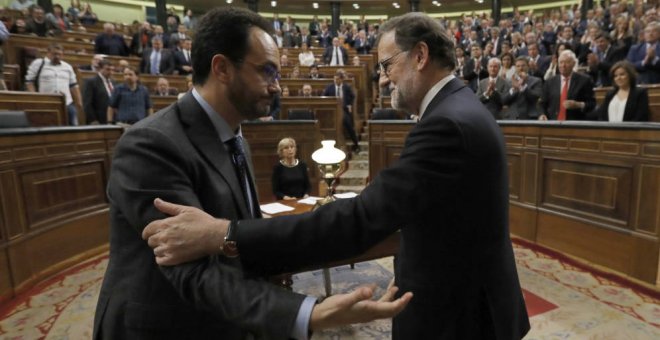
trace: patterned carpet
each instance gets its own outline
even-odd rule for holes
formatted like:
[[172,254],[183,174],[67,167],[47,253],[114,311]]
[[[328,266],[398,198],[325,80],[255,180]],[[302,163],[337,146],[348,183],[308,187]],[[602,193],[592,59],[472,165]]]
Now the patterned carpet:
[[[521,241],[515,241],[514,246],[520,279],[523,287],[533,328],[525,339],[660,339],[660,291],[633,284],[616,275],[591,270],[586,266],[561,255]],[[107,255],[101,255],[44,282],[23,295],[0,306],[0,339],[91,339],[93,314],[102,278],[107,262]],[[384,259],[357,264],[353,270],[346,266],[330,269],[334,292],[346,291],[364,283],[377,283],[381,290],[385,288],[392,276],[392,258]],[[316,333],[313,339],[390,339],[391,324],[386,320]],[[294,290],[317,296],[324,295],[323,280],[320,271],[302,273],[294,276]]]

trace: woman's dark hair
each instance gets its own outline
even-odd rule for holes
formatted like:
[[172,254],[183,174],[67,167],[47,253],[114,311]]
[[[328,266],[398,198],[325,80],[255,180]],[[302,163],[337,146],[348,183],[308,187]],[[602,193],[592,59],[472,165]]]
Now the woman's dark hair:
[[203,16],[196,27],[194,37],[192,49],[193,84],[200,85],[205,83],[211,71],[211,61],[215,55],[222,54],[235,63],[240,63],[248,52],[250,28],[257,27],[272,35],[272,26],[263,18],[256,13],[246,9],[234,7],[223,7],[213,9]]
[[[614,79],[614,74],[616,70],[620,68],[624,70],[627,74],[629,79],[630,84],[630,88],[636,87],[637,81],[637,73],[634,66],[629,62],[625,60],[615,63],[610,70],[610,74],[613,81]],[[614,81],[613,82],[614,88],[618,89],[618,87]]]
[[391,31],[395,31],[395,41],[397,46],[403,51],[408,51],[415,47],[419,42],[425,42],[429,49],[430,58],[439,66],[447,69],[454,70],[456,63],[455,48],[453,40],[439,22],[439,21],[418,12],[412,12],[391,19],[386,22],[380,27],[379,37]]

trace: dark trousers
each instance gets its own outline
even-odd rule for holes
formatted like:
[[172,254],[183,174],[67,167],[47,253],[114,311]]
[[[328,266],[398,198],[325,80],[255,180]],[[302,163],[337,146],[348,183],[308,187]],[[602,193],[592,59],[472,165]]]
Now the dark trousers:
[[343,121],[343,126],[345,131],[353,142],[355,147],[359,146],[358,145],[358,140],[354,127],[352,116],[352,114],[346,110],[344,110]]

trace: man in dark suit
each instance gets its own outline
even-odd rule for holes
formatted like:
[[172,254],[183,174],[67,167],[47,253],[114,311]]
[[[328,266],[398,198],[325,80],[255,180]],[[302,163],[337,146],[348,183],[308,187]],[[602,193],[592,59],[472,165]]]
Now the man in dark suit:
[[304,26],[301,30],[300,39],[300,45],[301,47],[304,43],[309,49],[312,45],[312,35],[310,35],[307,28],[305,27]]
[[501,66],[501,62],[499,58],[494,57],[489,59],[488,68],[489,77],[482,80],[481,81],[479,88],[476,95],[491,113],[495,119],[503,119],[502,110],[502,98],[507,92],[509,88],[506,79],[499,77],[499,73]]
[[97,66],[99,71],[96,76],[85,80],[83,91],[83,111],[85,111],[87,124],[107,124],[107,111],[109,100],[115,85],[110,78],[111,76],[113,67],[109,61],[101,59]]
[[132,54],[141,57],[143,54],[144,49],[151,47],[151,39],[153,34],[152,30],[151,25],[148,21],[144,21],[140,29],[134,34],[131,41],[130,50]]
[[655,84],[660,83],[660,23],[656,22],[652,22],[647,25],[644,30],[644,41],[631,47],[628,53],[627,58],[635,67],[636,70],[639,75],[639,84]]
[[148,48],[144,50],[140,66],[140,72],[143,73],[156,75],[163,74],[173,74],[175,67],[175,62],[171,51],[163,48],[163,43],[161,39],[157,37],[152,37],[152,48]]
[[[175,267],[159,267],[154,260],[152,250],[140,236],[143,228],[151,221],[164,216],[153,207],[154,198],[158,197],[206,209],[212,216],[231,218],[260,218],[260,213],[252,176],[253,172],[248,145],[242,143],[240,121],[255,119],[266,114],[273,95],[279,92],[277,77],[278,50],[269,34],[270,24],[254,12],[238,8],[217,8],[210,11],[199,21],[195,36],[193,63],[195,70],[195,87],[178,102],[127,129],[115,148],[108,188],[111,222],[110,259],[99,297],[95,318],[93,339],[264,339],[305,338],[308,331],[374,318],[381,308],[386,312],[380,317],[389,317],[402,308],[411,296],[391,302],[363,302],[371,291],[364,288],[314,304],[316,299],[291,292],[265,282],[262,276],[269,268],[244,266],[239,259],[220,256],[208,256],[193,263]],[[264,65],[265,69],[257,69],[253,65]]]
[[487,69],[488,59],[482,55],[481,47],[474,43],[471,47],[471,54],[469,59],[465,63],[463,71],[464,80],[468,81],[469,87],[476,93],[479,85],[479,81],[483,79],[488,77],[488,73]]
[[339,39],[336,36],[332,41],[332,46],[327,47],[322,57],[324,62],[324,64],[334,66],[341,66],[348,65],[348,52],[344,47],[340,45]]
[[528,49],[527,50],[527,55],[529,58],[529,67],[528,74],[529,74],[542,80],[547,70],[551,63],[551,56],[545,56],[540,54],[539,48],[539,44],[535,42],[532,42],[524,48]]
[[617,48],[611,44],[611,39],[608,33],[602,32],[596,36],[597,53],[589,53],[587,57],[588,72],[597,87],[606,86],[612,86],[612,79],[610,75],[610,68],[617,62],[623,60],[626,56],[626,52],[624,48]]
[[540,103],[541,111],[540,120],[586,120],[586,114],[591,112],[595,107],[595,100],[593,88],[593,83],[589,76],[572,71],[577,61],[575,53],[569,50],[565,50],[560,55],[558,61],[559,74],[545,82]]
[[332,45],[333,41],[333,36],[329,30],[327,26],[328,25],[323,24],[322,26],[321,24],[321,30],[318,34],[317,37],[319,44],[319,46],[323,48],[327,48]]
[[165,78],[162,77],[157,80],[156,87],[153,92],[153,95],[160,96],[175,96],[178,94],[178,90],[169,86],[169,81]]
[[343,127],[353,143],[353,151],[357,153],[359,150],[359,143],[353,122],[353,114],[355,95],[350,85],[343,83],[346,78],[346,73],[342,68],[336,71],[334,78],[334,83],[327,86],[323,92],[322,96],[339,97],[342,99],[343,115]]
[[192,40],[189,38],[185,38],[181,43],[182,48],[178,51],[176,51],[174,55],[176,68],[178,71],[179,75],[187,75],[192,74],[192,63],[191,54]]
[[539,113],[537,106],[538,100],[542,93],[542,82],[540,78],[529,75],[529,62],[528,57],[522,56],[517,58],[515,63],[516,71],[513,77],[510,88],[502,98],[503,105],[508,105],[508,109],[504,118],[517,120],[538,119]]
[[94,42],[94,50],[96,54],[102,54],[116,56],[129,56],[129,48],[126,44],[122,35],[115,33],[115,27],[113,23],[107,22],[103,24],[104,32],[98,34]]
[[[415,295],[406,308],[393,321],[392,338],[396,340],[419,339],[521,339],[530,328],[518,278],[508,227],[508,183],[507,158],[502,133],[492,116],[463,83],[454,77],[454,44],[438,21],[418,11],[388,20],[382,27],[378,51],[382,69],[380,85],[393,88],[392,98],[393,108],[421,115],[420,121],[410,131],[397,161],[381,171],[357,197],[327,204],[311,213],[264,219],[230,221],[213,219],[198,209],[158,202],[157,206],[174,217],[151,223],[142,234],[156,250],[156,261],[161,264],[170,264],[211,253],[220,253],[216,243],[221,243],[224,254],[239,254],[243,263],[258,263],[270,267],[287,269],[302,265],[349,257],[359,253],[400,229],[401,243],[395,263],[395,280],[402,290],[412,290]],[[200,236],[219,229],[220,235],[210,237]],[[177,246],[178,241],[200,246]],[[197,236],[179,239],[182,235]],[[173,236],[177,242],[169,242]]]
[[354,48],[358,54],[369,54],[370,51],[372,47],[369,42],[366,35],[366,31],[362,30],[361,29],[358,33],[358,37],[354,40],[354,44],[353,46]]

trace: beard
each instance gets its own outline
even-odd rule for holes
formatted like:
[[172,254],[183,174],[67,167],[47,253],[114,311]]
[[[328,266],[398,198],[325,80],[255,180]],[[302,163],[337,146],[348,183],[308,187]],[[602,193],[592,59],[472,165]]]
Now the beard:
[[240,76],[235,78],[234,82],[230,88],[229,96],[229,100],[243,117],[248,120],[254,120],[268,115],[271,101],[272,102],[272,94],[271,99],[268,104],[264,105],[261,103],[265,98],[258,98],[249,91],[250,86],[245,83]]

